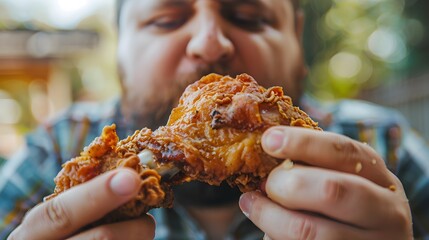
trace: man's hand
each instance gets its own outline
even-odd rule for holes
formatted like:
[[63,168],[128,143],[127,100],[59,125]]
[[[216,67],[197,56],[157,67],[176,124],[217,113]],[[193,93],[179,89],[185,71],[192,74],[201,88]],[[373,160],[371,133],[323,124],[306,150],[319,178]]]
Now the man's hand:
[[94,222],[134,197],[138,192],[140,187],[139,176],[134,171],[126,169],[119,170],[108,172],[95,178],[88,182],[75,187],[46,202],[40,204],[34,208],[27,214],[22,223],[9,237],[9,239],[63,239],[67,238],[72,239],[153,239],[155,224],[152,216],[145,216],[139,219],[99,226],[85,231],[79,231],[84,227],[93,222]]
[[240,206],[243,211],[269,238],[278,239],[412,239],[412,227],[410,209],[401,183],[386,167],[384,162],[370,146],[337,134],[292,127],[282,127],[270,128],[262,137],[262,146],[267,153],[275,157],[296,160],[297,164],[292,167],[292,162],[286,161],[271,172],[263,189],[266,195],[256,192],[244,193],[240,200]]

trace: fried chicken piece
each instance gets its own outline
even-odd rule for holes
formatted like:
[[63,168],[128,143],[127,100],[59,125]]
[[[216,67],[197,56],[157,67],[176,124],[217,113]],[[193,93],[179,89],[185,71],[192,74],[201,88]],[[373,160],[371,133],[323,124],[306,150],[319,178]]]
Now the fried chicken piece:
[[[130,167],[141,175],[142,185],[140,192],[136,198],[109,214],[106,221],[115,221],[140,216],[152,208],[163,207],[171,207],[173,199],[171,186],[194,180],[202,181],[217,186],[223,181],[227,181],[229,185],[239,187],[242,192],[258,189],[262,181],[266,179],[271,170],[285,160],[268,156],[262,149],[260,141],[263,132],[272,126],[281,125],[296,126],[321,130],[316,123],[304,112],[293,106],[291,98],[284,95],[281,87],[263,88],[249,75],[243,73],[235,78],[213,74],[209,74],[187,87],[180,99],[178,106],[173,109],[167,124],[153,131],[147,128],[139,129],[131,136],[121,141],[117,137],[114,125],[105,127],[101,136],[95,139],[79,156],[64,164],[62,170],[55,179],[56,185],[55,192],[46,199],[50,199],[76,185],[84,182],[104,172],[120,167]],[[152,161],[147,161],[148,156]]]
[[81,152],[80,156],[72,159],[64,164],[62,169],[58,174],[55,179],[56,186],[53,194],[45,197],[45,201],[49,200],[68,189],[85,182],[103,173],[116,168],[126,167],[134,170],[140,175],[141,181],[141,188],[138,194],[132,201],[128,202],[106,216],[101,221],[105,223],[118,221],[139,216],[153,208],[164,207],[172,207],[173,195],[171,187],[167,184],[161,185],[160,183],[161,177],[158,172],[140,163],[140,159],[133,151],[124,152],[119,154],[117,150],[121,143],[118,143],[119,139],[116,133],[116,126],[114,125],[104,127],[101,136],[94,139],[92,143]]

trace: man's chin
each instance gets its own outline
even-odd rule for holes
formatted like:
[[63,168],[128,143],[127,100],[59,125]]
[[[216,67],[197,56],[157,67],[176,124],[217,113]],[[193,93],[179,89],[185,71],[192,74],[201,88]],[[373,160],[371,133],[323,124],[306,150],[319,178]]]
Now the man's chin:
[[174,187],[174,192],[175,200],[182,205],[186,206],[201,207],[219,207],[229,205],[232,203],[237,202],[241,193],[238,188],[231,188],[227,183],[223,183],[219,186],[214,186],[206,184],[201,182],[194,181],[179,185]]

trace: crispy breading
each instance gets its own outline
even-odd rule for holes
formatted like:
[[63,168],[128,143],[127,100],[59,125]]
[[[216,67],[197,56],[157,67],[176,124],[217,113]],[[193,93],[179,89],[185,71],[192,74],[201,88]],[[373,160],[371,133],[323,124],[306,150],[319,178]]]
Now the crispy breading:
[[[239,75],[235,78],[214,74],[210,74],[187,87],[180,99],[178,106],[172,110],[168,123],[153,131],[147,128],[140,129],[124,140],[119,141],[115,131],[115,125],[105,127],[101,136],[97,138],[77,157],[64,164],[63,169],[55,179],[56,184],[55,193],[46,199],[52,198],[69,188],[86,181],[104,172],[120,167],[130,167],[141,175],[142,185],[139,195],[107,216],[109,222],[139,216],[156,207],[171,207],[173,199],[171,187],[186,181],[196,180],[216,185],[226,180],[231,186],[237,186],[244,192],[258,189],[272,169],[284,161],[270,156],[263,151],[260,143],[262,133],[270,127],[278,125],[296,126],[321,130],[316,123],[304,112],[293,105],[290,97],[285,96],[281,87],[263,88],[250,76],[246,74]],[[153,157],[153,165],[149,167],[141,162],[140,152],[149,150]],[[176,169],[181,170],[172,176],[167,176],[165,169]]]

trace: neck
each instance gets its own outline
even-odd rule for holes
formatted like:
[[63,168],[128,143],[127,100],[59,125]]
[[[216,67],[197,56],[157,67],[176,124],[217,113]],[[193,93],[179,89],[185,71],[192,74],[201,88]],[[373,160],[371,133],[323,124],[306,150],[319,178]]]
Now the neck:
[[206,207],[208,208],[200,207],[188,207],[186,208],[191,216],[194,218],[207,234],[208,239],[223,239],[228,235],[229,228],[235,217],[240,211],[237,203],[233,204],[219,207]]

